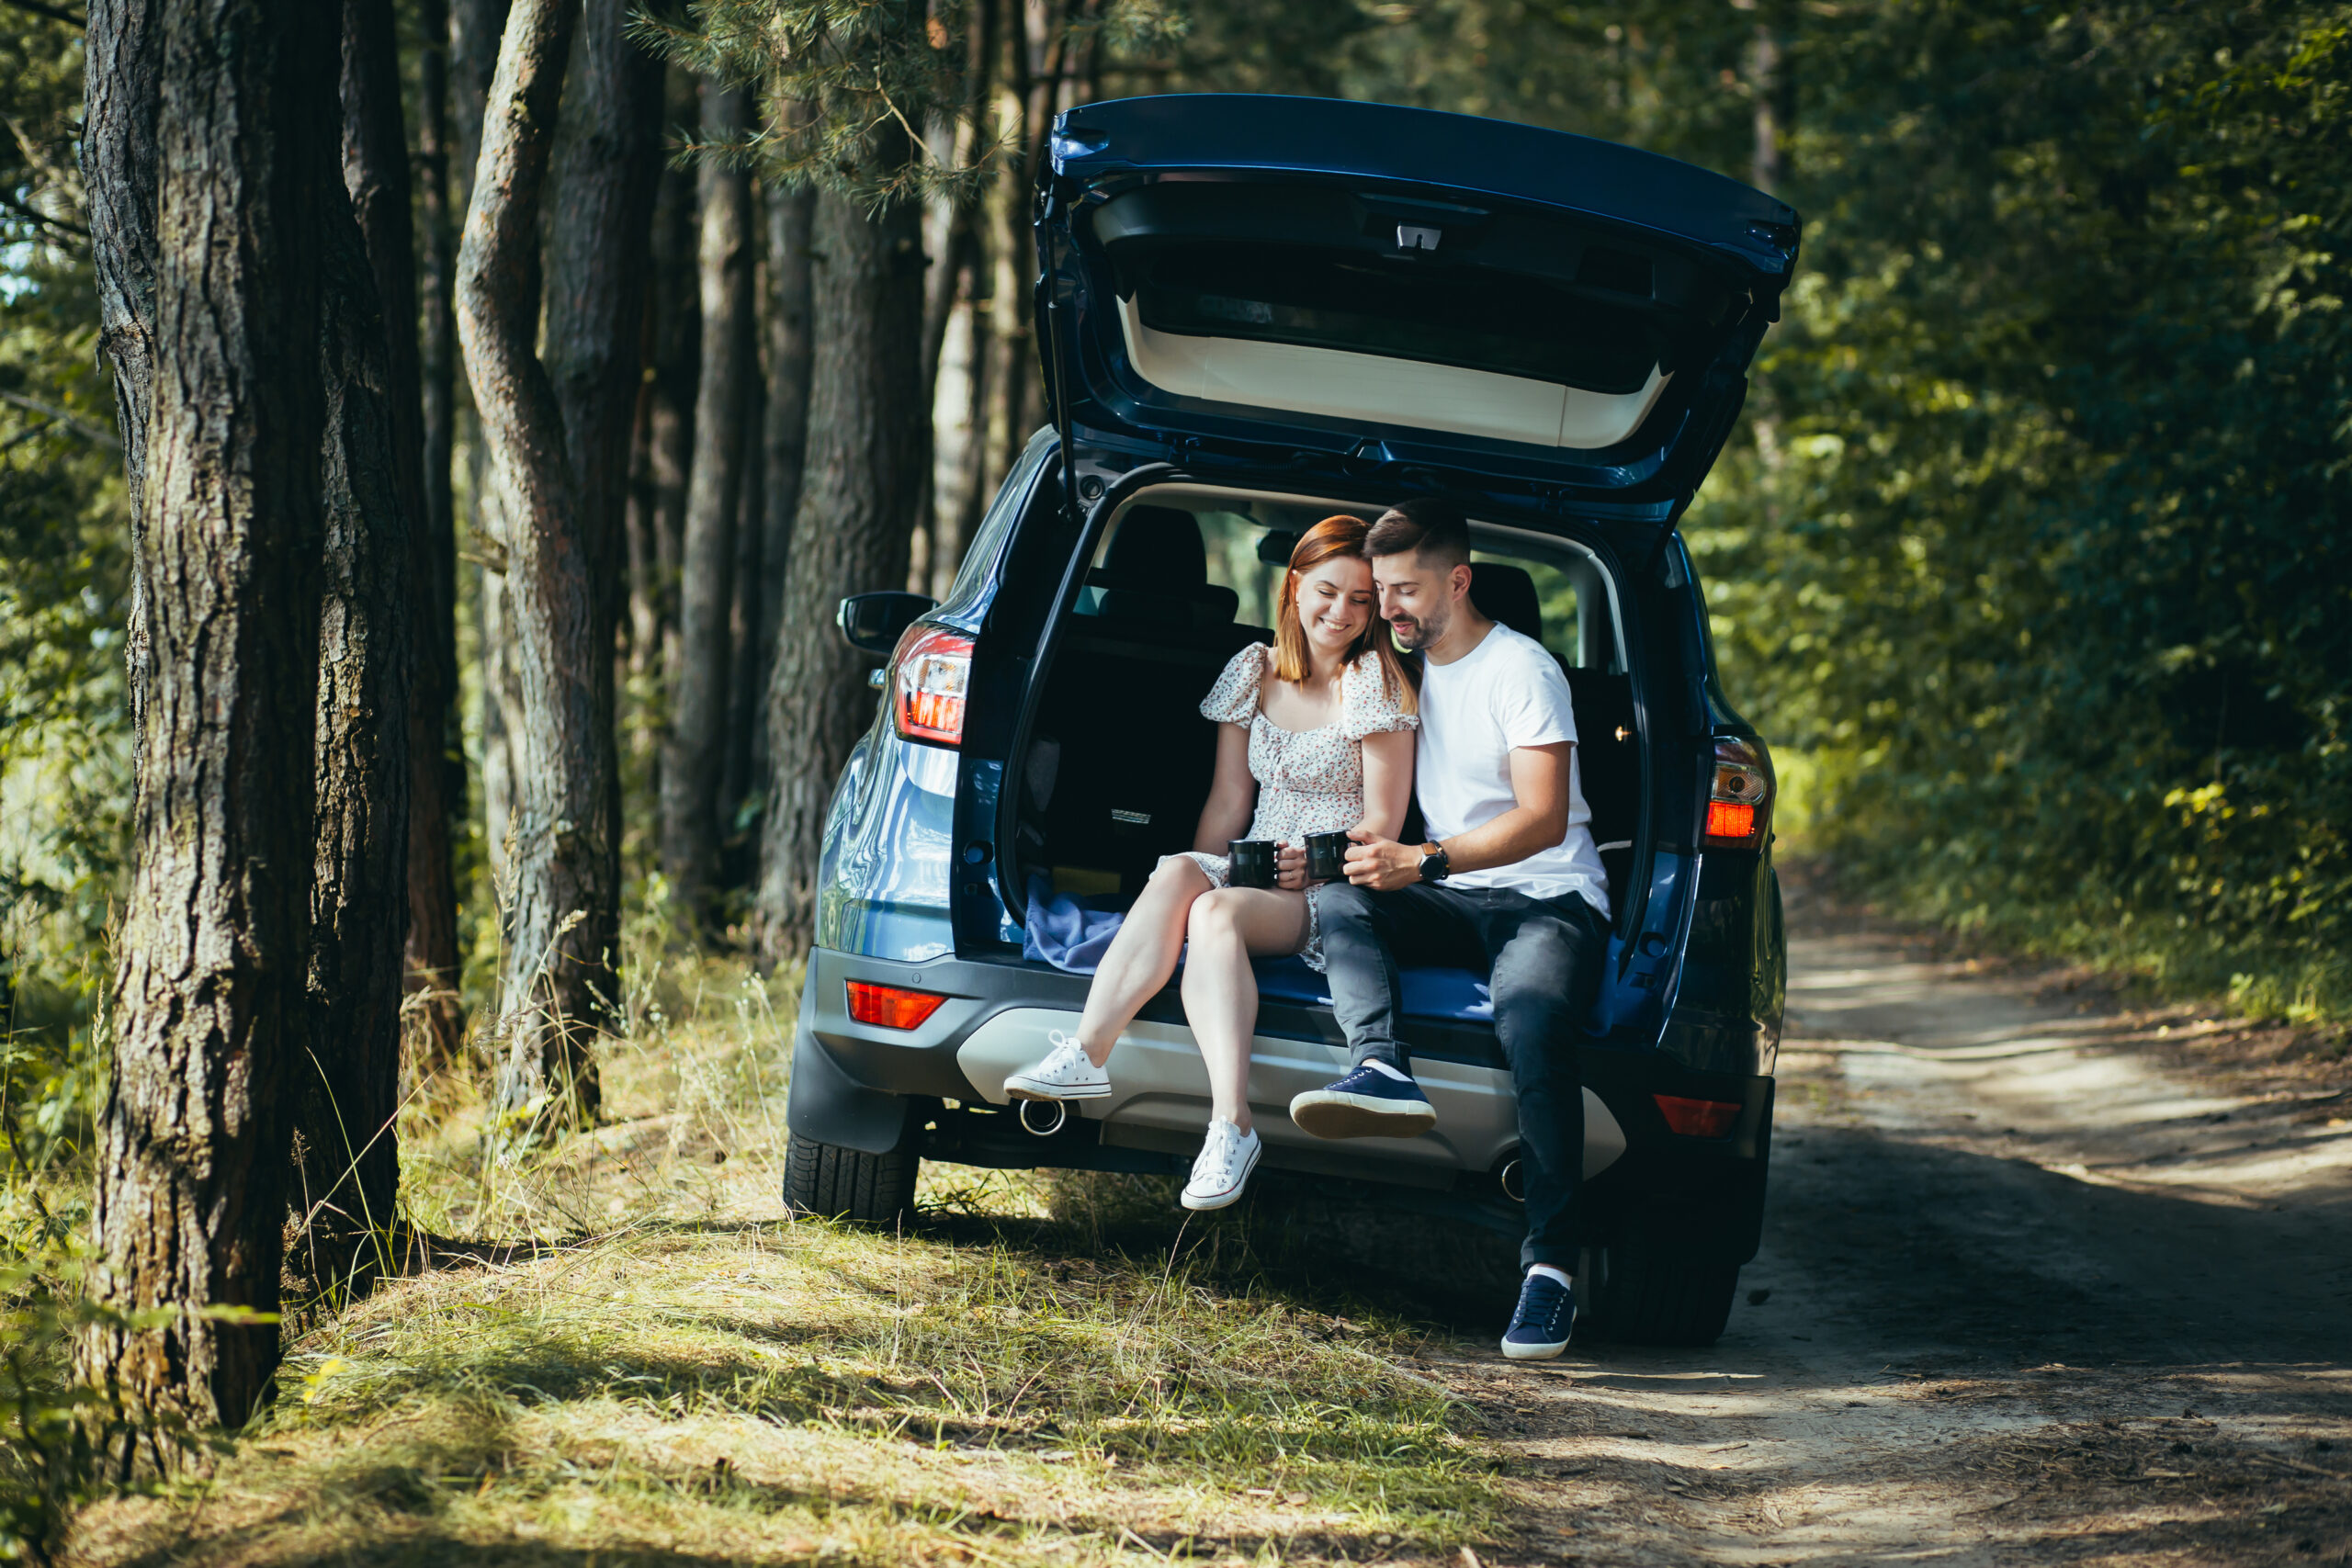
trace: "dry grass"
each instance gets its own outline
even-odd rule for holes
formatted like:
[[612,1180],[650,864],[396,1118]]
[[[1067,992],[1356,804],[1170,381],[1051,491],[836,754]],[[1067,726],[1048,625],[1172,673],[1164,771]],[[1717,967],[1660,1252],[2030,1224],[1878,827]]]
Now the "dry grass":
[[785,1218],[778,1199],[790,989],[696,959],[632,1000],[630,1031],[604,1057],[610,1124],[519,1157],[495,1157],[472,1089],[452,1085],[403,1129],[408,1219],[438,1234],[540,1240],[537,1254],[391,1281],[360,1303],[299,1325],[275,1408],[215,1477],[170,1497],[111,1502],[84,1517],[76,1551],[88,1562],[150,1563],[805,1562],[1075,1563],[1180,1556],[1204,1561],[1435,1560],[1498,1530],[1504,1501],[1488,1458],[1443,1390],[1401,1365],[1410,1334],[1362,1310],[1336,1318],[1267,1282],[1238,1219],[1147,1250],[1119,1244],[1166,1194],[1133,1183],[1049,1181],[950,1169],[927,1172],[922,1219],[899,1235]]

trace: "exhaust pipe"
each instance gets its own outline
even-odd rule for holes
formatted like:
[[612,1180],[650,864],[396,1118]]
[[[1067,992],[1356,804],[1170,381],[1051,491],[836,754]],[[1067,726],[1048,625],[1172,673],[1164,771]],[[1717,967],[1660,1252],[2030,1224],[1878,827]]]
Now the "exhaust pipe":
[[1499,1173],[1499,1183],[1506,1197],[1512,1201],[1523,1203],[1525,1200],[1524,1177],[1521,1161],[1516,1157],[1506,1163]]
[[1017,1113],[1018,1122],[1025,1131],[1039,1138],[1049,1138],[1059,1133],[1067,1123],[1069,1112],[1066,1103],[1057,1100],[1023,1100]]

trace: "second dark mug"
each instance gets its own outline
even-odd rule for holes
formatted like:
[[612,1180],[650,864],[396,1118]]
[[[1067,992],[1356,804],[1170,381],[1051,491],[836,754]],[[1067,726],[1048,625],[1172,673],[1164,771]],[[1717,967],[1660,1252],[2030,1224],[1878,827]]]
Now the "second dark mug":
[[1277,885],[1277,843],[1272,840],[1237,840],[1229,842],[1230,885],[1237,887],[1272,888]]
[[1306,839],[1306,875],[1310,882],[1330,882],[1343,880],[1346,875],[1345,856],[1352,841],[1345,830],[1308,834]]

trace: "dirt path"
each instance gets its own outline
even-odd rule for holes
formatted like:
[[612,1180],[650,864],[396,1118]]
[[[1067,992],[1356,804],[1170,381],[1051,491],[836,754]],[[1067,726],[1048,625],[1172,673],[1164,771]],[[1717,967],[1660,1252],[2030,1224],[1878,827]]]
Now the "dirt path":
[[1531,1528],[1502,1561],[1751,1564],[2120,1562],[2352,1564],[2352,1101],[2322,1089],[2249,1100],[2206,1088],[2124,1040],[2124,1021],[2038,998],[2029,979],[1981,977],[1956,964],[1916,961],[1893,939],[1863,932],[1796,941],[1768,1233],[1725,1337],[1710,1352],[1580,1351],[1544,1374],[1478,1358],[1442,1363],[1443,1373],[1489,1414],[1519,1474]]

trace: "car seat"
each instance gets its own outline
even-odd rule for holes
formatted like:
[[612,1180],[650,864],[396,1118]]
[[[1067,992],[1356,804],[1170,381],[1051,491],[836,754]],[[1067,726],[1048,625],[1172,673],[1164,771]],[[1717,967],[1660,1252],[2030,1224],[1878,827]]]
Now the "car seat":
[[1231,626],[1239,604],[1235,589],[1208,582],[1205,546],[1194,514],[1176,508],[1141,505],[1129,508],[1120,519],[1101,567],[1089,573],[1088,585],[1101,591],[1096,615],[1105,621],[1136,622],[1182,628]]

